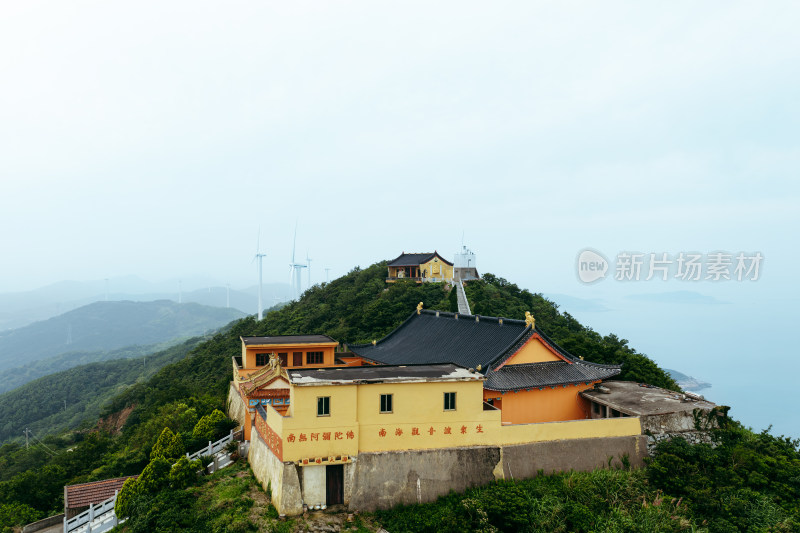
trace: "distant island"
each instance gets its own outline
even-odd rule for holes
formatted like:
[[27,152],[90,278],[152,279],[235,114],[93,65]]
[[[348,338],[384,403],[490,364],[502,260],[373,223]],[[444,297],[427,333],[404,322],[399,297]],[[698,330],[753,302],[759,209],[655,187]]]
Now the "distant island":
[[710,383],[699,380],[675,370],[668,369],[664,369],[678,384],[683,390],[690,391],[697,391],[712,387]]

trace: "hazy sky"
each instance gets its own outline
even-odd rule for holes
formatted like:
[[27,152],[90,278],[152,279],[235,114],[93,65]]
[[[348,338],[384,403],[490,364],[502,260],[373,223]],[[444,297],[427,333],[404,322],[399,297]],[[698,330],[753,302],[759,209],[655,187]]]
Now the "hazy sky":
[[[599,302],[597,313],[569,307],[594,328],[621,332],[661,362],[707,372],[727,366],[742,329],[756,324],[761,343],[734,360],[796,359],[790,334],[797,322],[800,209],[800,130],[800,6],[795,2],[202,2],[4,2],[0,22],[0,292],[28,289],[63,279],[89,280],[133,274],[154,281],[202,278],[244,287],[257,281],[253,257],[260,228],[266,280],[287,281],[294,226],[298,223],[297,258],[311,257],[314,281],[323,280],[328,266],[332,277],[406,251],[438,250],[450,259],[463,238],[477,254],[479,271],[497,273],[529,289]],[[619,252],[762,252],[764,260],[758,282],[616,282],[581,285],[574,270],[577,253],[587,246],[612,257]],[[684,302],[648,300],[649,293],[689,291]],[[624,304],[630,294],[645,294],[645,300]]]
[[297,257],[311,256],[313,277],[322,281],[327,266],[333,275],[408,251],[438,249],[451,258],[464,234],[482,269],[496,272],[535,290],[577,291],[573,264],[577,251],[588,245],[604,251],[762,250],[773,275],[800,259],[792,234],[798,225],[798,126],[800,83],[800,7],[796,3],[678,2],[669,3],[461,2],[32,2],[5,2],[0,19],[0,219],[2,251],[0,291],[31,288],[62,279],[97,279],[133,273],[152,280],[199,276],[243,286],[255,282],[254,254],[259,225],[267,279],[287,280],[294,224],[298,221]]

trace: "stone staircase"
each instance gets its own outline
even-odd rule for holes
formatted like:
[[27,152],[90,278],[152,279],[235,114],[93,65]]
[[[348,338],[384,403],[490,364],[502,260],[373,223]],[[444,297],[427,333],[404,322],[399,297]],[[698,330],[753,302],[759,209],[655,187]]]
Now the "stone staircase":
[[457,291],[457,295],[458,313],[461,315],[471,315],[470,307],[461,280],[458,280],[455,285],[455,290]]

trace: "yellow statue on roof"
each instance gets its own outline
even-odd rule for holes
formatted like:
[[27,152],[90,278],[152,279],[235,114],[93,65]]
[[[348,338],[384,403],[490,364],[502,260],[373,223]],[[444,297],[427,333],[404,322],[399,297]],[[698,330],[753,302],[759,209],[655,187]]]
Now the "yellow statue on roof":
[[535,319],[528,310],[525,313],[525,320],[526,326],[530,326],[532,328],[530,329],[535,329]]
[[417,313],[418,315],[421,314],[421,310],[423,309],[423,302],[419,302],[419,303],[416,308]]

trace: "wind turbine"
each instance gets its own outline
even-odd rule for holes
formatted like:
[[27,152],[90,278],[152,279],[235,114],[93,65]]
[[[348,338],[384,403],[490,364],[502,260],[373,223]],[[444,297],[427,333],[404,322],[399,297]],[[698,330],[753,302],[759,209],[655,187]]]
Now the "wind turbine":
[[258,297],[258,319],[260,322],[263,318],[262,291],[263,280],[262,273],[263,272],[262,268],[263,258],[267,255],[260,253],[260,227],[259,229],[256,253],[254,256],[253,261],[258,260],[258,274],[259,278]]
[[290,264],[290,282],[291,282],[295,298],[299,300],[301,289],[301,274],[302,268],[307,268],[307,264],[297,263],[295,260],[296,245],[297,223],[296,223],[293,246],[291,263]]
[[308,257],[308,253],[307,251],[306,258],[307,266],[308,270],[307,275],[308,273],[308,286],[310,289],[311,285],[311,263],[312,259]]

